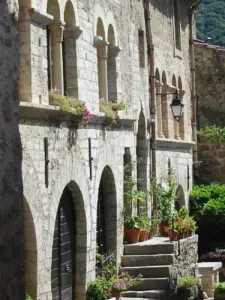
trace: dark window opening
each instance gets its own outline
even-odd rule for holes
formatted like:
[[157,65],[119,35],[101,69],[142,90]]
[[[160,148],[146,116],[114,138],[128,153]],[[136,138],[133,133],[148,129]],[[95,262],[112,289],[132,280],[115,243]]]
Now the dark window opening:
[[143,30],[139,30],[138,35],[138,40],[139,56],[139,63],[141,68],[144,68],[145,66],[145,57],[144,42],[144,32]]

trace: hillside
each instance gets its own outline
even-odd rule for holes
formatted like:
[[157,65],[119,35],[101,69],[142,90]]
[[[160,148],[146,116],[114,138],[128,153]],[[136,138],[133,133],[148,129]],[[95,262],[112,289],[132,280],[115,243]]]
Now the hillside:
[[197,15],[197,38],[201,39],[202,40],[206,40],[207,37],[211,37],[211,42],[209,43],[216,44],[221,46],[225,46],[225,0],[203,0],[203,2],[198,10]]

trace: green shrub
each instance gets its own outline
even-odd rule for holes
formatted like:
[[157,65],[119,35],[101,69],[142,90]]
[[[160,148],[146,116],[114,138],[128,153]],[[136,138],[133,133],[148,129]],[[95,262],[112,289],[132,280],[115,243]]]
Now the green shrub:
[[215,294],[220,293],[224,293],[225,291],[225,282],[221,282],[216,284],[213,286],[213,289]]
[[26,293],[26,297],[25,300],[33,300],[33,298],[29,295]]
[[89,283],[86,294],[86,300],[106,300],[111,297],[109,295],[110,288],[108,283],[106,279],[103,278],[105,277],[101,277]]
[[[215,242],[220,241],[222,236],[225,236],[225,185],[212,184],[210,185],[206,185],[194,186],[192,191],[190,195],[190,214],[193,216],[197,223],[198,231],[200,242],[205,243],[208,239]],[[211,251],[215,249],[209,249],[206,251]]]
[[188,276],[181,278],[179,282],[178,287],[183,287],[188,288],[196,286],[198,283],[198,279],[192,276]]

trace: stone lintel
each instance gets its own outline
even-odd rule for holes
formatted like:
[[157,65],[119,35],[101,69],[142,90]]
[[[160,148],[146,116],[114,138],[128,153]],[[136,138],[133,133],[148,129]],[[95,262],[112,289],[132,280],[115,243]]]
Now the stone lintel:
[[[63,111],[57,106],[50,105],[36,104],[28,102],[20,102],[20,107],[19,105],[20,113],[20,117],[23,118],[52,121],[66,121],[76,123],[78,124],[80,122],[80,118],[77,116],[67,112]],[[132,130],[134,125],[135,119],[134,119],[127,117],[121,117],[116,125],[113,125],[113,127],[120,128],[124,126],[129,127],[131,131]],[[101,113],[97,115],[93,115],[93,119],[87,124],[93,125],[96,124],[108,124],[108,117],[104,116],[106,115]]]
[[200,262],[202,263],[198,263],[199,272],[202,274],[208,273],[212,274],[211,273],[218,270],[222,267],[222,262]]
[[44,26],[45,28],[51,21],[52,23],[53,18],[54,17],[48,14],[44,14],[37,10],[33,8],[31,8],[30,10],[29,8],[30,20],[36,23]]
[[162,148],[180,148],[192,149],[195,143],[193,141],[181,140],[169,139],[161,138],[157,138],[156,143],[157,143],[157,147]]

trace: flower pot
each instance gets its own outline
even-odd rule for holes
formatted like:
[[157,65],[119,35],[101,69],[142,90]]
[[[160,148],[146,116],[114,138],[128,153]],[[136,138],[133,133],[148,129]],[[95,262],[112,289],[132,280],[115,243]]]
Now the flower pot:
[[178,232],[173,232],[172,230],[168,230],[168,232],[167,233],[170,240],[171,241],[178,241],[180,238],[180,233]]
[[115,300],[119,300],[121,295],[121,292],[119,291],[111,291],[112,298],[113,297],[114,297],[117,299]]
[[142,242],[147,240],[149,233],[149,231],[143,230],[141,230],[140,233],[139,238],[139,242]]
[[139,240],[140,233],[140,229],[125,229],[124,232],[125,238],[128,242],[129,243],[134,244],[132,243],[137,243]]
[[160,225],[159,223],[159,228],[160,236],[165,237],[167,237],[166,227],[168,227],[169,223],[169,221],[167,220],[161,220]]
[[225,298],[225,292],[216,292],[218,293],[214,293],[214,300],[224,300]]
[[152,237],[152,231],[150,230],[148,234],[148,239],[151,239]]

